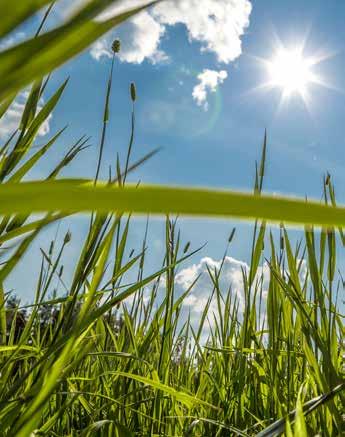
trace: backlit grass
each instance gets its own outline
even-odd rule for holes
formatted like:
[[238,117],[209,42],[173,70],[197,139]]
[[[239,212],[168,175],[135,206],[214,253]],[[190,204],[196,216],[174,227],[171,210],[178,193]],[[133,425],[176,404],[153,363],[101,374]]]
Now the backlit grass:
[[[0,435],[9,436],[155,436],[270,436],[283,434],[287,436],[340,435],[344,430],[344,316],[341,312],[344,293],[343,268],[337,260],[339,250],[343,250],[345,216],[343,207],[337,207],[332,181],[329,175],[324,179],[322,203],[265,196],[262,191],[265,172],[267,139],[265,134],[260,162],[257,167],[253,194],[165,187],[127,186],[127,176],[157,151],[150,152],[135,163],[131,154],[134,143],[136,90],[133,83],[129,88],[133,105],[132,131],[127,154],[123,162],[119,158],[110,180],[99,182],[109,116],[113,67],[107,79],[102,131],[94,180],[59,180],[59,175],[88,145],[88,138],[82,137],[68,148],[66,154],[44,181],[24,183],[23,179],[63,134],[64,128],[38,149],[33,148],[39,129],[55,108],[65,88],[65,82],[38,112],[37,107],[49,79],[46,75],[85,48],[99,36],[131,15],[134,10],[102,23],[93,20],[111,1],[93,0],[71,20],[49,33],[44,33],[45,15],[36,37],[0,54],[0,117],[4,116],[19,91],[30,84],[30,90],[18,131],[0,146],[0,412]],[[242,271],[242,303],[229,284],[225,289],[220,285],[224,263],[217,269],[209,267],[209,299],[196,323],[183,315],[184,301],[197,285],[198,278],[181,292],[177,290],[176,275],[196,252],[192,242],[181,241],[176,214],[234,217],[254,220],[250,268]],[[67,245],[76,244],[68,232],[62,240],[42,245],[40,270],[37,274],[36,289],[30,290],[32,305],[23,306],[6,287],[6,280],[17,273],[16,267],[20,261],[30,262],[30,245],[45,227],[55,225],[70,215],[86,211],[91,215],[71,278],[66,277],[63,266],[70,262],[65,253]],[[127,244],[133,213],[166,214],[165,253],[156,263],[156,273],[148,275],[145,265],[150,242],[146,235],[134,250]],[[54,6],[52,1],[0,0],[0,37],[5,37],[25,19],[44,7]],[[305,226],[303,236],[293,245],[286,224],[291,222]],[[270,221],[280,223],[279,238],[273,237]],[[264,287],[262,264],[268,265],[269,278]],[[228,250],[234,237],[233,231],[228,242]]]

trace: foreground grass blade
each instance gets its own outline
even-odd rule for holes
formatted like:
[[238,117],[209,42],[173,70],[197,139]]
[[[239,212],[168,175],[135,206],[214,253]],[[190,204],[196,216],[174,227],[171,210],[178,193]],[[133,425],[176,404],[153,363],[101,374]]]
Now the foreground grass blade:
[[258,196],[245,193],[201,189],[179,188],[174,188],[163,186],[118,187],[103,185],[93,187],[90,181],[83,182],[70,180],[42,182],[10,183],[0,185],[0,214],[25,213],[48,211],[62,211],[70,213],[93,211],[105,212],[114,211],[129,211],[141,214],[164,214],[177,213],[187,215],[223,217],[234,217],[244,219],[258,218],[275,222],[284,222],[296,224],[311,224],[323,226],[345,226],[345,207],[332,207],[315,202],[306,202],[302,200],[264,195]]
[[52,3],[52,0],[15,0],[10,2],[7,0],[0,0],[0,14],[1,18],[0,27],[0,37],[2,37],[14,29],[35,13],[41,8],[46,5]]
[[[332,399],[340,392],[345,389],[345,383],[339,385],[332,390],[328,393],[317,397],[309,401],[303,405],[303,410],[304,416],[306,416],[319,407]],[[289,422],[294,421],[296,416],[296,410],[294,410],[289,413],[287,417],[279,420],[275,422],[265,429],[259,433],[258,433],[256,437],[272,437],[280,434],[284,432],[285,428],[286,421],[289,420]]]
[[97,39],[112,28],[120,24],[145,7],[140,7],[134,8],[130,7],[124,12],[105,21],[100,22],[93,20],[95,17],[116,1],[111,1],[93,0],[74,17],[64,24],[59,27],[39,36],[26,41],[1,53],[0,54],[0,74],[3,79],[0,84],[0,101],[4,100],[21,89],[28,85],[36,79],[41,78],[84,50]]
[[116,375],[131,379],[142,383],[148,385],[169,395],[175,398],[180,402],[186,406],[186,407],[191,408],[196,405],[203,405],[212,408],[217,409],[217,407],[214,407],[206,402],[199,399],[187,393],[180,391],[178,391],[171,387],[161,383],[158,378],[152,379],[138,375],[129,373],[121,372],[115,372]]

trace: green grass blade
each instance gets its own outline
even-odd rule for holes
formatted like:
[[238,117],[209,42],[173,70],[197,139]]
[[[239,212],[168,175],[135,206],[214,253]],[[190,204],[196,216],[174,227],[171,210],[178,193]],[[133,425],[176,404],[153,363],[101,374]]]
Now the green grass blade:
[[2,17],[0,21],[0,38],[7,34],[13,30],[19,25],[46,5],[52,3],[52,0],[14,0],[9,2],[8,0],[0,0],[0,16]]
[[0,101],[9,97],[35,80],[41,78],[81,52],[101,36],[133,15],[143,9],[143,7],[131,8],[124,12],[103,22],[97,22],[92,19],[112,4],[112,1],[92,0],[87,6],[68,22],[57,28],[22,43],[1,53],[0,54],[0,75],[3,79],[0,84]]
[[281,197],[267,196],[257,196],[246,193],[185,188],[174,188],[162,186],[129,186],[122,188],[106,185],[93,187],[91,181],[83,183],[71,180],[33,182],[10,184],[3,184],[0,188],[0,214],[29,213],[48,211],[62,211],[73,213],[95,210],[100,212],[119,211],[128,211],[141,214],[179,214],[195,216],[232,217],[243,219],[259,218],[275,222],[283,221],[296,224],[313,224],[323,226],[343,226],[345,222],[345,207],[332,207],[314,202],[306,202],[302,200]]
[[148,385],[157,390],[161,390],[163,392],[176,399],[189,408],[197,405],[201,406],[203,405],[208,407],[218,409],[208,403],[186,393],[181,391],[178,391],[171,387],[161,383],[157,378],[153,379],[134,374],[123,372],[114,372],[116,375],[128,378],[142,383]]
[[[332,399],[338,394],[345,388],[345,383],[339,385],[332,390],[328,393],[317,397],[311,400],[304,404],[302,408],[304,416],[306,416],[322,405],[323,405]],[[262,431],[258,433],[256,437],[272,437],[278,435],[284,431],[287,418],[291,421],[295,420],[296,415],[297,411],[293,409],[286,418],[281,419],[275,422],[268,427]]]

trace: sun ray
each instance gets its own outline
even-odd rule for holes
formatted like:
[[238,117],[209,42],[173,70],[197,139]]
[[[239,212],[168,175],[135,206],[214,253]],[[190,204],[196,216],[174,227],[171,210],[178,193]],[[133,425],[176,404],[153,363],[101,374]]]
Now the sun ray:
[[317,78],[315,74],[312,70],[313,60],[303,57],[303,52],[301,47],[291,49],[287,49],[283,48],[276,52],[272,59],[266,62],[269,79],[268,83],[272,88],[276,87],[282,89],[282,98],[284,100],[294,94],[299,94],[302,98],[306,93],[306,89],[309,84],[317,82]]
[[274,47],[272,55],[269,59],[251,55],[250,57],[260,64],[266,72],[267,79],[251,90],[251,92],[269,91],[275,89],[280,90],[281,94],[279,108],[293,97],[299,97],[304,103],[309,112],[311,108],[312,98],[312,86],[319,86],[338,91],[340,91],[319,74],[317,66],[321,63],[336,55],[336,52],[327,51],[320,49],[311,56],[305,54],[306,52],[307,39],[309,38],[309,32],[295,44],[288,46],[284,44],[274,31]]

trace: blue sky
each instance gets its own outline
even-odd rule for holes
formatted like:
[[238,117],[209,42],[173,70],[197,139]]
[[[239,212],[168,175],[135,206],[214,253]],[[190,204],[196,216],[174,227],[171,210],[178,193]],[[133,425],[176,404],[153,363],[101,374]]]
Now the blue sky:
[[[249,190],[253,187],[255,160],[259,159],[265,127],[268,133],[267,173],[264,186],[266,191],[319,199],[322,191],[322,178],[326,171],[330,172],[335,183],[338,201],[345,202],[345,176],[343,170],[345,154],[345,78],[344,26],[345,3],[341,1],[255,1],[237,0],[229,1],[199,0],[210,7],[227,3],[232,5],[240,31],[241,48],[239,54],[235,34],[232,50],[220,49],[214,35],[207,40],[196,36],[192,16],[184,21],[177,17],[174,25],[167,25],[167,18],[152,14],[158,27],[146,26],[144,34],[132,34],[139,29],[131,24],[113,32],[101,47],[107,49],[109,41],[119,34],[125,49],[124,58],[116,63],[106,147],[102,172],[105,178],[109,164],[114,164],[117,151],[124,160],[130,131],[130,110],[129,86],[132,81],[137,86],[135,157],[139,157],[156,147],[162,147],[160,153],[131,176],[131,180],[165,184],[202,186]],[[44,176],[72,142],[83,134],[91,136],[91,146],[63,175],[90,177],[94,176],[106,83],[111,61],[106,55],[97,59],[87,51],[56,72],[51,80],[46,97],[69,75],[70,81],[62,100],[49,123],[50,135],[68,123],[70,127],[45,161],[30,176],[35,178]],[[281,89],[252,91],[266,80],[268,73],[257,58],[269,59],[274,55],[276,36],[289,48],[306,39],[305,54],[311,56],[322,53],[333,55],[314,68],[331,87],[310,86],[311,101],[308,110],[299,95],[294,95],[279,109]],[[220,220],[197,219],[181,219],[182,236],[196,247],[207,241],[207,246],[194,262],[206,255],[217,260],[222,256],[227,237],[234,225],[238,230],[231,252],[234,258],[248,262],[251,225]],[[200,75],[206,70],[227,74],[201,104],[193,96],[193,91],[200,81]],[[143,59],[135,58],[130,49],[136,35],[151,43],[163,27],[165,34],[161,35],[155,53]],[[152,244],[151,259],[152,267],[162,247],[163,221],[154,219],[150,227]],[[62,225],[61,231],[70,226],[77,242],[85,232],[85,219],[74,219]],[[144,229],[144,220],[140,219],[135,222],[131,237],[134,246],[139,247]],[[244,8],[252,7],[247,26],[243,26]],[[63,16],[61,8],[51,19],[50,26]],[[39,241],[31,249],[36,251],[47,242]],[[18,293],[28,299],[27,293],[20,284]],[[47,241],[56,230],[52,228],[44,235]],[[29,34],[34,26],[31,22],[23,31]],[[26,277],[27,262],[19,268]],[[71,261],[76,252],[71,248]],[[231,23],[225,22],[227,33]],[[233,40],[230,31],[227,43]],[[143,54],[149,50],[140,46]]]

